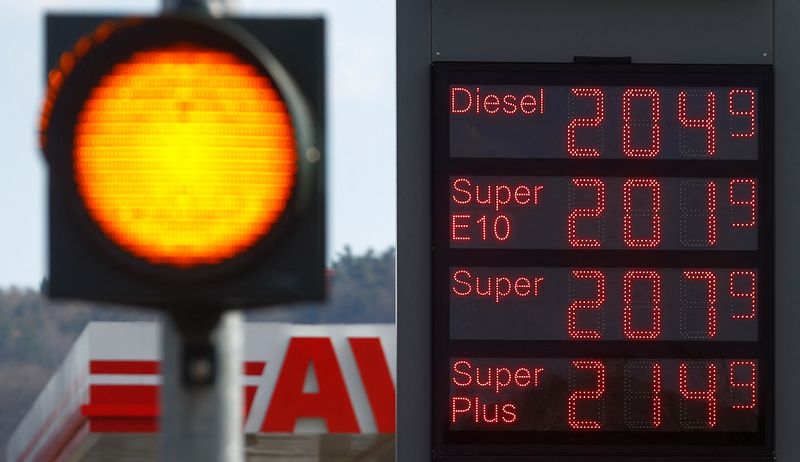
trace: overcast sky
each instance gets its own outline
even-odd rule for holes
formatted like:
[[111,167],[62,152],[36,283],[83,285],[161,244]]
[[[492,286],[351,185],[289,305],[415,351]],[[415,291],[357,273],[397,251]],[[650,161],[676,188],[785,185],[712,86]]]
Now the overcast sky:
[[[235,0],[235,13],[246,16],[325,14],[327,22],[328,108],[328,240],[330,257],[348,244],[358,253],[370,248],[381,250],[395,243],[395,31],[394,0]],[[149,0],[10,0],[0,18],[0,138],[2,148],[0,170],[0,286],[37,286],[45,274],[45,166],[35,142],[35,129],[43,94],[44,12],[97,13],[156,13],[161,2]]]

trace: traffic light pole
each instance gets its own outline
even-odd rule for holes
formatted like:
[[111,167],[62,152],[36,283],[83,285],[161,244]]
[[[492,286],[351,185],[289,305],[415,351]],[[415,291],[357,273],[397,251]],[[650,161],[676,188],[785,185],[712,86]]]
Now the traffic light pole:
[[243,457],[241,368],[242,364],[242,316],[240,311],[224,311],[215,316],[206,314],[184,315],[174,315],[164,319],[162,334],[162,378],[160,436],[160,460],[172,462],[179,461],[202,461],[243,462]]
[[223,16],[228,11],[230,6],[228,1],[224,0],[163,0],[162,4],[164,12],[195,12],[209,14],[215,17]]
[[[199,315],[174,314],[164,319],[162,333],[162,380],[159,454],[162,461],[207,461],[240,462],[244,460],[241,374],[242,360],[242,316],[240,311],[221,311],[213,314],[206,310],[198,310]],[[227,0],[163,0],[162,6],[165,12],[190,12],[220,17],[228,10]]]

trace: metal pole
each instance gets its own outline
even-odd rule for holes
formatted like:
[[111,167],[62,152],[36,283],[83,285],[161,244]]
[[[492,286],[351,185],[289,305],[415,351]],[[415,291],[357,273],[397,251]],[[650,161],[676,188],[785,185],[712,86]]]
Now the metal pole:
[[174,316],[164,321],[162,335],[162,377],[160,435],[160,460],[167,462],[191,461],[240,462],[244,460],[241,374],[242,360],[242,317],[240,311],[226,311],[210,317],[206,315]]
[[[776,0],[773,4],[774,21],[775,107],[775,316],[776,373],[775,377],[776,429],[775,437],[777,462],[792,462],[800,460],[800,440],[797,436],[797,430],[800,425],[800,395],[796,392],[800,384],[800,346],[796,335],[800,328],[800,312],[797,308],[797,302],[800,297],[797,263],[800,246],[797,236],[800,231],[800,191],[797,186],[797,180],[800,175],[800,158],[795,154],[800,147],[800,134],[797,129],[800,124],[800,87],[796,84],[800,79],[800,62],[796,59],[800,45],[800,29],[796,26],[800,20],[800,4],[793,0]],[[772,393],[774,390],[765,390],[761,393]]]
[[429,156],[431,137],[431,69],[433,17],[432,9],[435,2],[430,0],[398,0],[396,4],[397,102],[397,197],[404,199],[397,201],[397,353],[397,462],[431,461],[431,455],[431,300],[430,238],[431,214],[431,164]]
[[230,13],[231,5],[232,2],[228,0],[162,0],[162,10],[166,13],[186,12],[193,13],[208,14],[214,17],[220,17]]
[[[163,323],[162,338],[162,377],[159,458],[165,462],[201,462],[244,462],[241,371],[242,363],[242,317],[239,311],[208,312],[203,310],[201,314],[185,314],[169,316]],[[221,17],[229,13],[230,0],[162,0],[163,13],[188,13]]]

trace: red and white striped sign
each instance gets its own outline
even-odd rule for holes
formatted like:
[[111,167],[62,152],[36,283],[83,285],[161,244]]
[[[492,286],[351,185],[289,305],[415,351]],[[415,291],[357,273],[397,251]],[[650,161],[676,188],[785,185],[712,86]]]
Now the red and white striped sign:
[[[245,433],[393,433],[395,429],[395,331],[393,325],[304,325],[261,323],[247,323],[245,327],[245,343],[242,376],[244,399]],[[160,334],[155,323],[92,323],[80,337],[60,368],[14,434],[8,444],[8,460],[22,462],[67,458],[76,441],[92,433],[155,432],[158,426],[160,383]]]

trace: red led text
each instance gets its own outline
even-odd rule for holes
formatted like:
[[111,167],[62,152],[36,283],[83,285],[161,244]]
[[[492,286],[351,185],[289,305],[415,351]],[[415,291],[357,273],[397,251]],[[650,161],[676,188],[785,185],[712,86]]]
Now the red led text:
[[483,276],[473,275],[471,271],[464,269],[459,269],[452,274],[453,284],[451,288],[453,294],[463,297],[475,296],[493,298],[495,303],[499,303],[505,298],[511,296],[520,298],[535,297],[539,295],[539,290],[544,278],[535,276],[513,276],[501,275]]
[[511,403],[485,403],[478,397],[455,396],[451,398],[451,421],[454,425],[461,418],[465,417],[472,420],[477,424],[511,424],[516,422],[518,417],[517,412],[516,405]]
[[461,360],[454,363],[452,369],[452,383],[459,387],[492,388],[499,395],[505,388],[509,387],[522,389],[539,387],[541,373],[545,370],[540,367],[533,368],[525,367],[505,367],[501,366],[491,367],[476,366],[468,360]]
[[543,115],[545,111],[545,88],[533,89],[527,91],[511,93],[503,93],[481,92],[481,87],[454,86],[450,90],[450,114],[478,114],[510,116],[528,116]]
[[490,184],[486,185],[474,184],[467,178],[457,178],[452,183],[451,200],[456,204],[464,206],[470,205],[477,206],[488,206],[498,212],[506,206],[517,206],[522,207],[539,205],[543,185],[509,184]]

